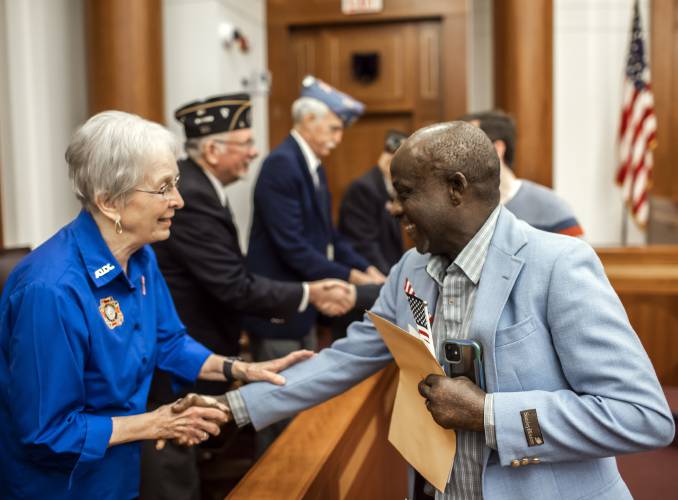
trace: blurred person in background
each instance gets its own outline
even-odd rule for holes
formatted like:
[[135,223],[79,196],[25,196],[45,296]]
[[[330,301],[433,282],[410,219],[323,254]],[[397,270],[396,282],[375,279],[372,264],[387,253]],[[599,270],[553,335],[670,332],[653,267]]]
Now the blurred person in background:
[[[346,280],[355,285],[384,283],[384,275],[356,252],[351,245],[337,230],[332,221],[330,193],[321,161],[341,142],[344,130],[362,114],[364,105],[313,76],[307,76],[302,83],[301,95],[292,105],[293,128],[287,138],[271,151],[263,163],[254,191],[254,213],[247,258],[248,270],[274,279],[299,281],[332,278]],[[251,339],[254,356],[258,360],[271,359],[298,348],[316,349],[316,339],[314,326],[318,315],[316,308],[310,307],[282,324],[265,319],[247,318],[246,329],[252,334]],[[259,453],[263,451],[279,430],[270,429],[271,438],[260,437]]]
[[515,176],[513,163],[515,154],[516,136],[516,125],[514,120],[511,116],[500,110],[494,110],[465,115],[462,119],[482,129],[493,143],[501,162],[500,181],[500,202],[518,218],[541,230],[573,236],[582,237],[585,233],[568,204],[551,189],[526,179],[520,179]]
[[383,274],[387,275],[390,269],[402,256],[404,250],[400,224],[391,212],[395,193],[391,182],[390,165],[394,154],[402,142],[407,138],[407,134],[394,130],[389,130],[386,135],[383,150],[379,157],[376,165],[352,183],[347,190],[340,207],[338,229],[352,244],[354,249]]

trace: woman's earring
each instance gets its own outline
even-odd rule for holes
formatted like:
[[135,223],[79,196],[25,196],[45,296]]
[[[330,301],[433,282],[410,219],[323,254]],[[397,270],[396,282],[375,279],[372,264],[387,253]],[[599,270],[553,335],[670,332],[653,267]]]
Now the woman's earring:
[[122,234],[123,230],[121,223],[121,219],[120,216],[117,216],[115,222],[115,230],[117,234]]

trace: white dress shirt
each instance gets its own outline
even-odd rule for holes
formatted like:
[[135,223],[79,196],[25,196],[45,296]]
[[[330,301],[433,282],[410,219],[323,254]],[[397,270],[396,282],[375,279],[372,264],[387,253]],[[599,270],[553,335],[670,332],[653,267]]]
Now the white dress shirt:
[[319,184],[318,169],[321,163],[321,161],[313,151],[305,140],[294,128],[290,133],[298,144],[301,150],[314,183],[315,187],[318,188]]

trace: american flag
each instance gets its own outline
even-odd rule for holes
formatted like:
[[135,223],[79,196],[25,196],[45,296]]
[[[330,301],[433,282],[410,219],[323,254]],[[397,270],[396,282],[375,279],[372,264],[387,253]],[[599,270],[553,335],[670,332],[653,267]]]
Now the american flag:
[[637,223],[643,227],[647,222],[649,213],[648,191],[650,187],[653,158],[653,150],[656,146],[656,133],[657,125],[654,109],[654,101],[650,83],[650,74],[645,55],[645,43],[643,37],[638,0],[634,4],[634,10],[629,51],[625,73],[624,86],[624,99],[620,127],[620,163],[616,180],[622,188],[623,197]]
[[413,287],[409,279],[407,277],[405,280],[404,286],[404,290],[407,295],[414,295],[414,292]]
[[425,301],[413,295],[408,294],[407,298],[415,320],[419,334],[430,341],[431,337],[431,330],[427,315],[427,305]]
[[427,303],[415,295],[413,287],[409,279],[406,278],[404,288],[408,301],[416,323],[418,332],[423,339],[430,343],[431,341],[431,328],[428,313]]

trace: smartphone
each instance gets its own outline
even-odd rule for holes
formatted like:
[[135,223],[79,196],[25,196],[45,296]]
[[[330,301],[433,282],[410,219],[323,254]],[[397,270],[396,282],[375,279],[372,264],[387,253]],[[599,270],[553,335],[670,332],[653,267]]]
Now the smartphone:
[[447,376],[452,377],[466,376],[482,389],[485,390],[484,373],[482,359],[482,349],[480,344],[474,340],[462,339],[450,339],[443,342],[443,351],[445,360],[445,364],[444,368]]

